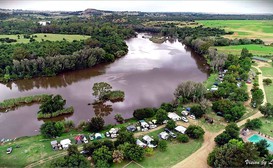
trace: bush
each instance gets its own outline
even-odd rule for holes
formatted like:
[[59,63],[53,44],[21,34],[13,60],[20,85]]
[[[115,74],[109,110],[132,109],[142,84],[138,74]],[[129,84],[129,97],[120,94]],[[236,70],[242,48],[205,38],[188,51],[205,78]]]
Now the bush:
[[163,152],[167,150],[167,142],[164,140],[160,140],[158,144],[158,149]]
[[189,137],[187,135],[183,134],[179,134],[177,137],[177,140],[180,142],[185,143],[189,142]]
[[129,147],[131,148],[127,149],[127,152],[126,152],[129,158],[130,159],[136,161],[140,161],[144,160],[144,155],[145,153],[144,149],[134,144],[130,144]]
[[151,148],[147,147],[146,149],[145,147],[145,152],[146,156],[151,156],[155,153],[154,152],[153,148]]
[[153,117],[155,115],[155,111],[157,111],[153,108],[144,108],[140,109],[134,110],[133,117],[139,120],[141,120],[147,118]]
[[194,139],[197,139],[202,138],[205,132],[200,126],[192,125],[190,125],[185,132],[188,136]]
[[266,85],[270,85],[272,82],[272,80],[268,78],[267,79],[263,79],[263,81],[265,84]]
[[254,119],[252,120],[248,119],[245,125],[246,128],[253,130],[261,128],[262,124],[262,121],[259,119]]
[[51,122],[47,122],[41,125],[40,130],[41,133],[44,137],[49,138],[53,138],[61,135],[64,131],[64,124],[61,122],[53,122],[49,121]]
[[171,120],[169,120],[166,125],[166,129],[167,128],[171,130],[173,130],[176,126],[176,125],[175,121]]

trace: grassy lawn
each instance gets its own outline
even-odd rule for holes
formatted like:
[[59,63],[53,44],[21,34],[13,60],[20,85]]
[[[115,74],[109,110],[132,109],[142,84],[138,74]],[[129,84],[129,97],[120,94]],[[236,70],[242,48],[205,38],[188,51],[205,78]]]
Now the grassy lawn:
[[212,75],[211,73],[209,77],[204,83],[206,87],[206,88],[210,88],[214,83],[218,77],[218,74],[214,73]]
[[265,89],[266,96],[268,103],[269,103],[273,104],[273,85],[272,84],[268,86],[264,85],[264,89]]
[[[20,138],[15,141],[9,143],[5,143],[5,144],[0,146],[0,151],[1,155],[0,160],[0,165],[3,167],[23,167],[29,164],[37,161],[43,158],[56,155],[57,154],[63,152],[63,150],[57,151],[53,151],[51,147],[50,142],[55,139],[45,139],[40,135],[36,135],[38,136],[26,137]],[[72,131],[64,134],[60,137],[55,140],[59,140],[58,141],[68,138],[74,143],[74,137],[80,133],[76,131]],[[6,149],[9,147],[13,147],[13,150],[11,154],[6,154]],[[83,134],[89,134],[86,132],[80,132]],[[16,148],[17,145],[21,146],[19,147],[21,148]]]
[[[224,124],[220,122],[216,120],[215,121],[215,117],[211,117],[214,118],[214,122],[215,123],[211,124],[207,122],[206,122],[204,118],[198,120],[198,125],[202,127],[208,131],[211,132],[218,132],[226,127],[224,126],[226,125],[222,125]],[[220,119],[221,120],[224,118]]]
[[243,48],[247,48],[251,54],[252,53],[253,55],[262,56],[273,56],[273,47],[271,46],[258,45],[252,44],[248,44],[250,45],[236,45],[228,46],[214,47],[212,48],[217,48],[218,51],[221,52],[229,54],[240,55]]
[[262,73],[264,77],[273,77],[273,67],[263,67],[259,68],[262,70]]
[[264,134],[269,135],[272,137],[273,137],[273,132],[270,131],[273,130],[273,119],[272,117],[268,117],[268,118],[263,117],[261,118],[260,118],[263,124],[261,128],[256,131],[259,131]]
[[[79,40],[83,40],[89,38],[89,36],[83,35],[77,35],[61,34],[50,34],[44,33],[40,33],[38,34],[34,34],[32,35],[37,35],[36,39],[35,37],[34,39],[39,42],[43,40],[41,39],[52,41],[63,41],[61,40],[66,39],[68,41]],[[17,41],[16,43],[27,43],[29,42],[29,39],[24,39],[22,33],[20,36],[20,39],[18,39],[17,35],[0,35],[0,38],[7,38],[7,37],[11,39],[16,39]],[[15,44],[15,43],[11,43],[11,44]],[[46,37],[43,36],[46,35]]]
[[273,31],[272,27],[273,25],[273,21],[271,20],[201,20],[196,22],[198,22],[198,23],[208,27],[216,27],[224,29],[227,31],[232,31],[235,33],[232,35],[227,35],[224,37],[231,38],[249,38],[254,39],[259,38],[263,40],[267,43],[272,43],[273,41]]

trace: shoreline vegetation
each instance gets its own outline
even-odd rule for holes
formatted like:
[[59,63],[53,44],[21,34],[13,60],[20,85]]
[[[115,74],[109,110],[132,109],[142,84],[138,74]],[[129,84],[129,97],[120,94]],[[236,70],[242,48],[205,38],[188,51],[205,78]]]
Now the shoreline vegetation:
[[44,94],[40,95],[36,95],[23,97],[8,99],[7,99],[2,102],[0,102],[0,110],[7,110],[6,113],[8,110],[9,109],[19,107],[27,104],[36,103],[40,103],[46,100],[49,96],[50,95]]
[[74,109],[72,106],[61,110],[60,110],[50,113],[42,114],[44,113],[38,113],[38,114],[37,118],[40,119],[47,119],[57,117],[63,115],[72,114],[74,113]]

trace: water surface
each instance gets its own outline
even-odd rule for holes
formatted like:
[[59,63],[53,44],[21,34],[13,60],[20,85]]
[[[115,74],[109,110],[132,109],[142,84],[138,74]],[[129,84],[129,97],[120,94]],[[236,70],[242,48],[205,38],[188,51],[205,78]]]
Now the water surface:
[[[73,106],[75,111],[73,115],[60,117],[54,120],[66,119],[73,120],[76,124],[83,120],[87,120],[96,115],[104,117],[106,124],[115,123],[114,115],[120,113],[125,118],[131,118],[134,109],[145,107],[157,107],[163,102],[172,101],[174,89],[180,82],[190,80],[200,82],[206,80],[208,76],[207,67],[204,60],[201,57],[185,47],[178,41],[159,44],[152,43],[149,39],[142,38],[142,33],[137,37],[126,41],[129,51],[127,55],[117,60],[113,63],[100,65],[90,69],[76,71],[64,73],[54,77],[49,77],[21,80],[5,84],[0,84],[0,101],[6,99],[37,94],[60,94],[63,98],[67,100],[67,106]],[[36,115],[40,105],[36,104],[34,105],[21,107],[7,113],[0,113],[0,138],[12,138],[38,134],[39,127],[45,121],[37,120]],[[88,104],[94,102],[94,98],[92,95],[92,87],[95,82],[100,82],[102,81],[110,83],[114,89],[119,89],[125,91],[125,101],[114,103],[108,102],[102,105],[93,106]]]

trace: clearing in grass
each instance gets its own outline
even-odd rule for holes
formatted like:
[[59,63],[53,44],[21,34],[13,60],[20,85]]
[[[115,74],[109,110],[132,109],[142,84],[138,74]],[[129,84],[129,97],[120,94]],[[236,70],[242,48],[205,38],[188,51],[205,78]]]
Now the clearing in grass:
[[273,24],[273,20],[201,20],[196,22],[203,25],[207,27],[215,27],[224,29],[227,31],[232,31],[235,33],[232,35],[226,35],[225,37],[234,39],[235,38],[241,38],[258,39],[256,38],[262,39],[265,43],[269,44],[273,42],[273,30],[272,28]]
[[218,48],[216,49],[220,52],[222,52],[227,54],[240,55],[243,48],[247,48],[251,54],[252,53],[255,56],[267,56],[272,57],[273,55],[273,48],[272,46],[258,45],[252,44],[248,44],[250,45],[233,45],[229,46],[213,47],[214,48]]
[[[61,41],[65,39],[66,40],[70,42],[72,42],[74,40],[84,40],[90,37],[91,36],[83,35],[79,35],[61,34],[55,34],[43,33],[39,33],[37,34],[33,34],[30,36],[34,36],[36,35],[38,37],[34,37],[35,41],[41,42],[42,40],[47,41],[45,40],[54,41]],[[18,40],[18,35],[0,35],[0,38],[8,38],[17,40],[17,42],[10,44],[21,43],[29,43],[30,41],[30,39],[24,38],[24,36],[23,34],[19,34],[20,38]]]

